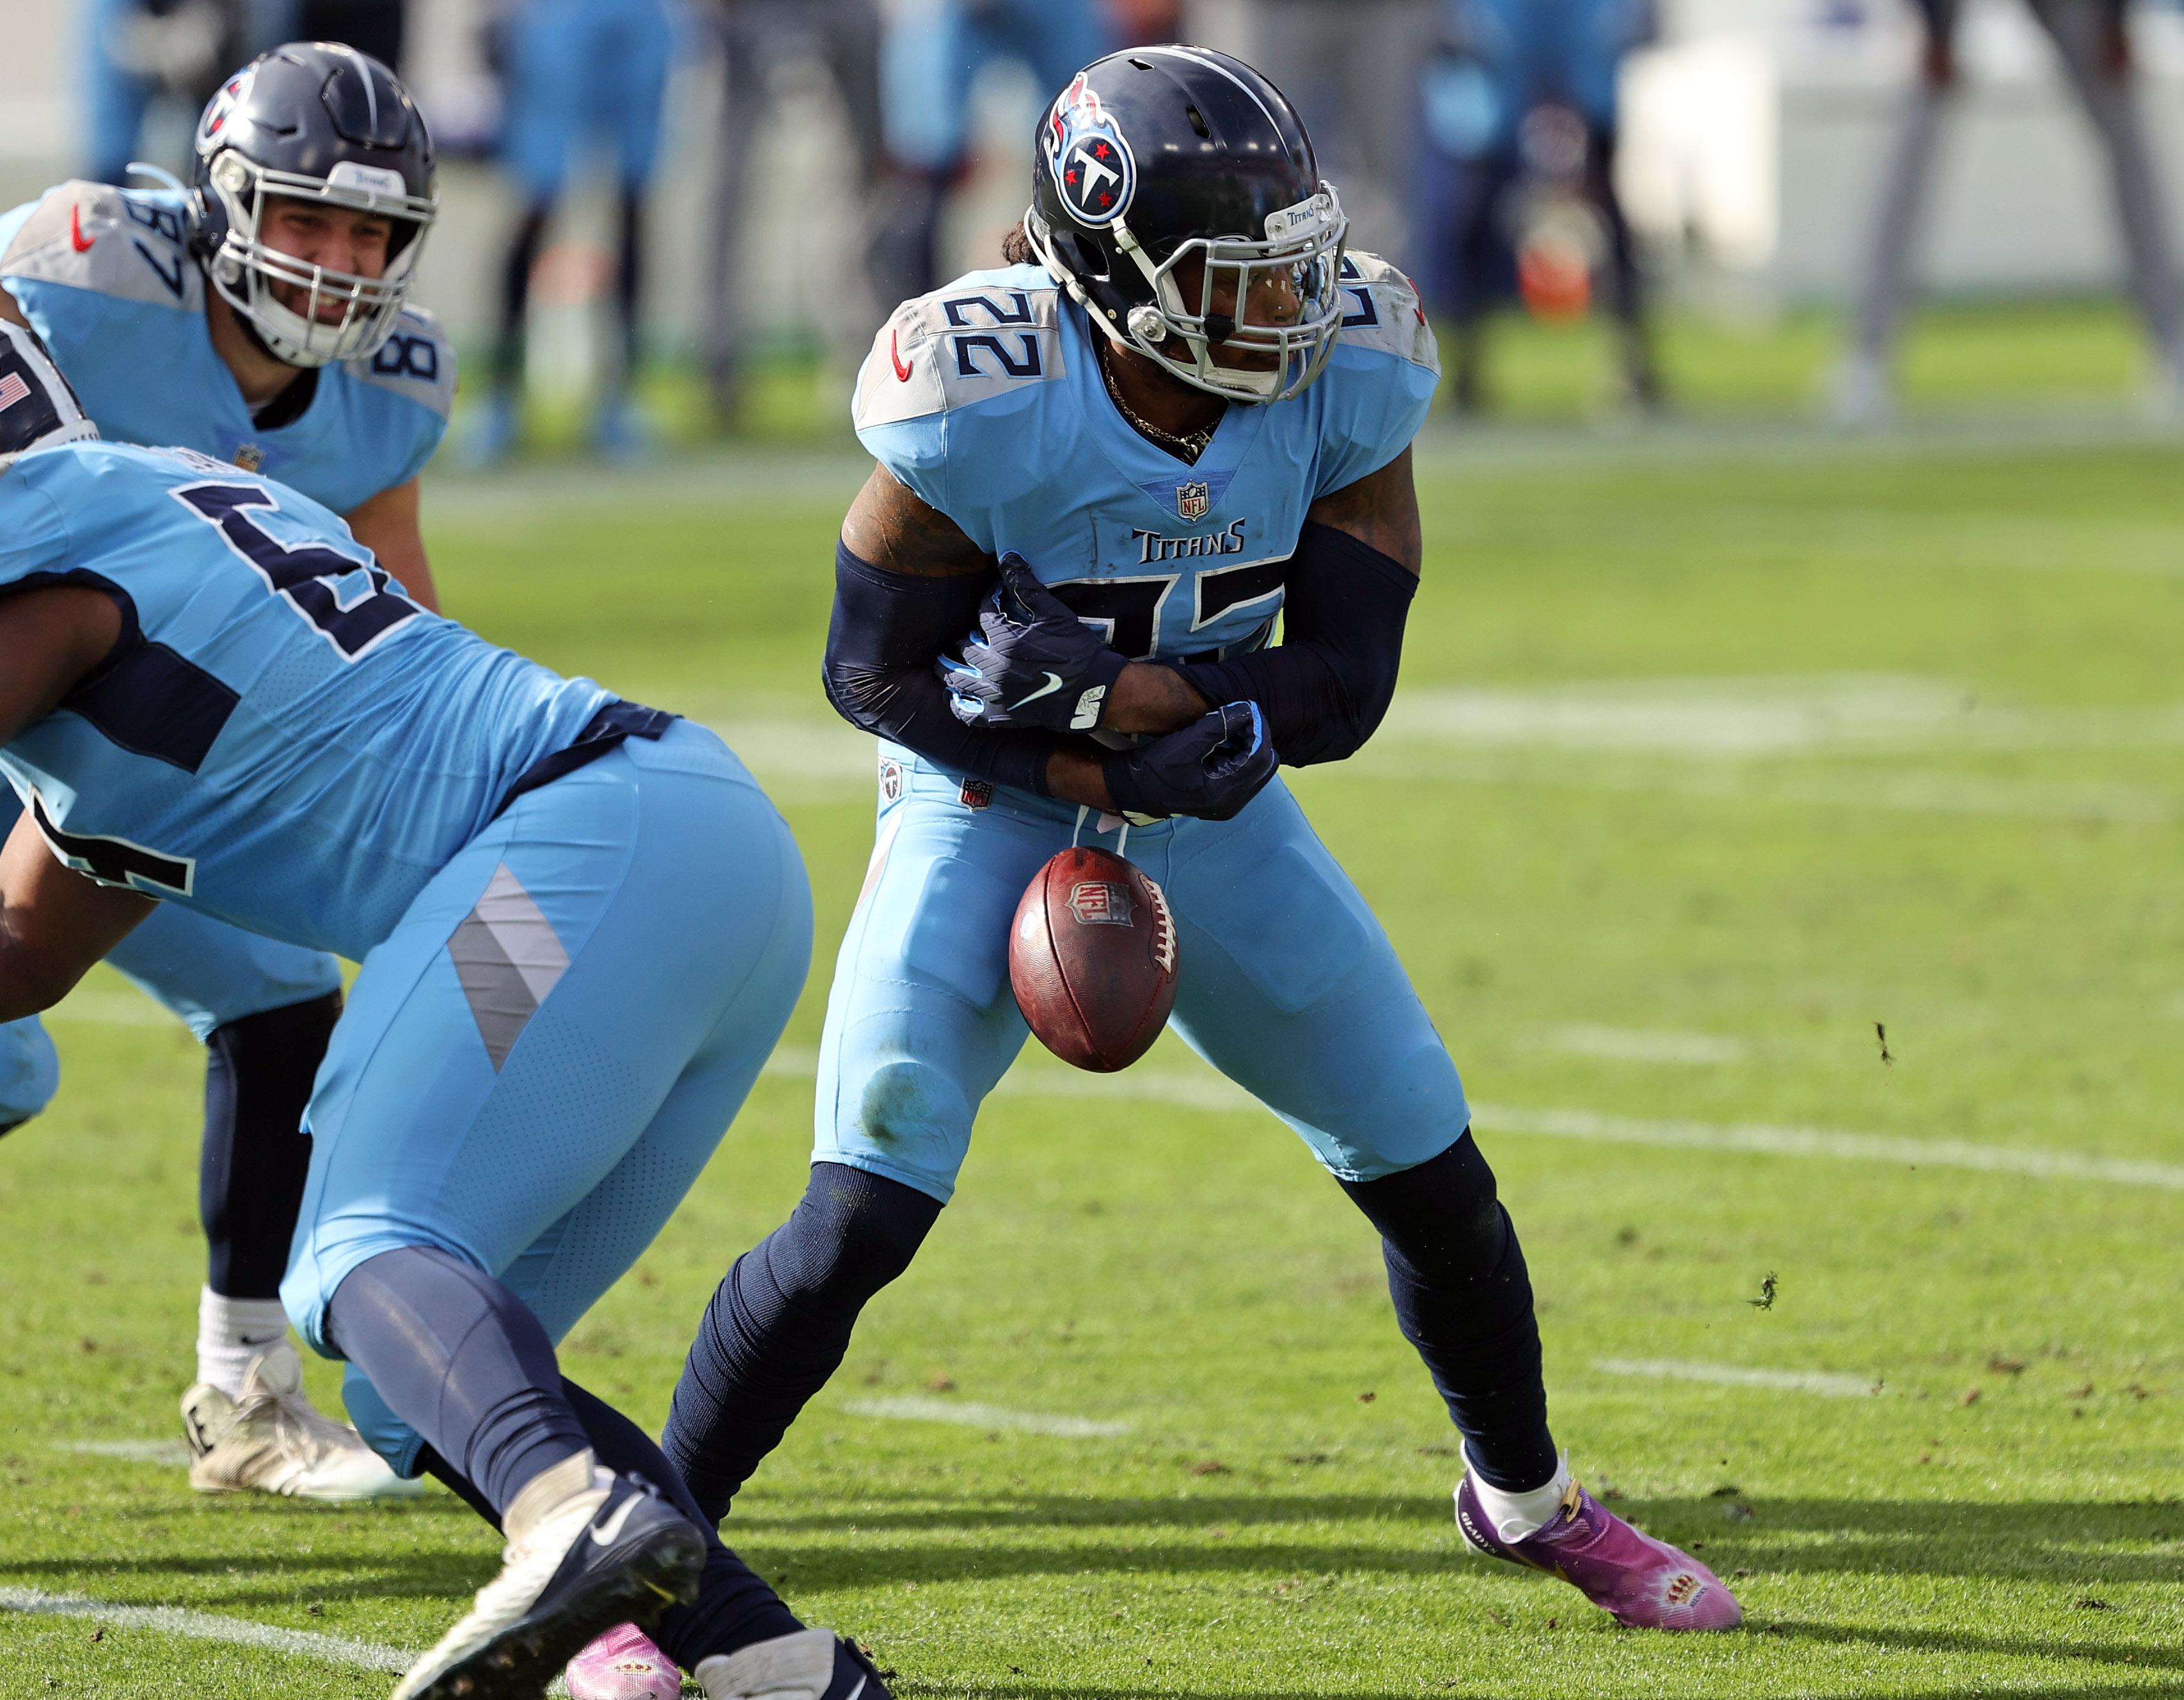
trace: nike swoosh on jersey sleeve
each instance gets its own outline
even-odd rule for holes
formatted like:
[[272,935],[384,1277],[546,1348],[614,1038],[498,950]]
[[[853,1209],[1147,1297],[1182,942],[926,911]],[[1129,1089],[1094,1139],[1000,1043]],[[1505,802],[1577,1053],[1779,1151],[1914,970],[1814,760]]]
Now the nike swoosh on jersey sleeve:
[[49,191],[20,225],[0,257],[0,275],[14,281],[54,284],[127,302],[192,313],[203,308],[203,270],[186,254],[181,209],[170,193],[125,191],[83,181],[71,181]]

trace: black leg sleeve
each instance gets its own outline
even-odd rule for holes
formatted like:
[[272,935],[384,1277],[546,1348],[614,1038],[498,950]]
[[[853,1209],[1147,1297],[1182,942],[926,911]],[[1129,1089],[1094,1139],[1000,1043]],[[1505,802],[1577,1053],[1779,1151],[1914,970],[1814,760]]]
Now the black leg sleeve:
[[616,295],[621,368],[613,387],[624,390],[633,383],[639,368],[641,352],[639,310],[642,299],[645,225],[644,188],[641,185],[622,188],[620,207],[620,236]]
[[315,1078],[343,1003],[338,993],[238,1019],[214,1030],[208,1040],[199,1208],[209,1248],[208,1286],[226,1298],[276,1299],[308,1176],[312,1141],[301,1127]]
[[733,1264],[705,1314],[675,1395],[662,1446],[708,1523],[718,1523],[733,1496],[840,1363],[863,1303],[906,1269],[943,1206],[916,1189],[844,1165],[818,1162],[792,1219]]
[[499,325],[493,365],[493,379],[497,388],[505,391],[516,387],[521,377],[524,363],[524,327],[529,283],[552,210],[550,203],[537,203],[527,208],[513,236],[504,264]]
[[554,1348],[538,1318],[499,1281],[437,1248],[414,1245],[381,1253],[359,1264],[342,1280],[326,1309],[329,1342],[366,1375],[387,1405],[421,1435],[427,1447],[476,1487],[476,1496],[502,1512],[533,1477],[587,1448],[591,1440],[565,1397]]
[[1494,1175],[1468,1132],[1447,1151],[1412,1169],[1370,1182],[1340,1182],[1381,1232],[1390,1292],[1401,1331],[1418,1351],[1466,1443],[1466,1452],[1488,1484],[1512,1491],[1534,1489],[1554,1477],[1558,1458],[1547,1424],[1540,1341],[1526,1265],[1512,1223],[1497,1197]]
[[735,1652],[757,1642],[796,1632],[804,1626],[770,1586],[725,1546],[657,1445],[630,1419],[565,1377],[562,1390],[588,1435],[598,1461],[610,1470],[649,1481],[699,1526],[706,1538],[706,1557],[695,1603],[670,1608],[651,1632],[655,1642],[688,1671],[706,1658]]

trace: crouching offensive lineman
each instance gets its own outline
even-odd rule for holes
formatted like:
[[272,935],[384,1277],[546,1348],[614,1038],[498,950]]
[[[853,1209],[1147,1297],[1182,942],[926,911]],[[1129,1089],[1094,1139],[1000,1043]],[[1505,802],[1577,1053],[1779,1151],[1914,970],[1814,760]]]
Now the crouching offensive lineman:
[[[418,473],[441,441],[456,379],[453,347],[407,296],[437,209],[432,147],[421,114],[391,70],[348,47],[292,42],[229,77],[198,121],[192,189],[128,189],[74,181],[0,216],[0,316],[35,329],[105,438],[187,447],[270,475],[338,513],[413,600],[437,608],[418,521]],[[187,1024],[208,1052],[199,1203],[209,1252],[199,1301],[196,1379],[181,1399],[192,1486],[203,1492],[253,1491],[334,1501],[419,1492],[309,1402],[278,1294],[309,1164],[302,1114],[341,1003],[339,965],[329,953],[264,938],[170,904],[120,943],[111,963]],[[0,1028],[0,1081],[53,1050],[35,1019]],[[0,1089],[0,1119],[26,1118],[58,1084],[57,1065],[39,1093]]]
[[348,1359],[350,1413],[398,1472],[437,1474],[504,1531],[504,1569],[396,1690],[398,1697],[539,1696],[566,1659],[603,1629],[658,1616],[660,1642],[712,1696],[880,1700],[872,1667],[827,1631],[808,1629],[714,1537],[656,1447],[631,1422],[560,1375],[553,1345],[648,1245],[710,1155],[783,1025],[807,970],[811,913],[802,864],[784,824],[734,756],[707,731],[539,668],[418,607],[328,510],[292,491],[195,453],[102,443],[31,333],[0,324],[0,766],[25,808],[0,857],[0,1020],[47,1008],[162,902],[363,964],[321,1066],[308,1112],[312,1159],[282,1296],[292,1324],[320,1353]]
[[1457,1523],[1473,1548],[1558,1574],[1626,1624],[1681,1630],[1733,1626],[1740,1608],[1706,1565],[1630,1528],[1574,1482],[1551,1437],[1527,1266],[1469,1123],[1459,1078],[1379,925],[1273,774],[1275,766],[1342,759],[1369,737],[1389,703],[1422,551],[1408,449],[1438,377],[1434,342],[1407,280],[1375,258],[1343,255],[1344,219],[1290,103],[1247,65],[1202,49],[1160,47],[1108,57],[1079,75],[1041,119],[1032,207],[999,269],[903,305],[880,333],[855,399],[860,436],[880,463],[842,527],[826,676],[839,711],[882,737],[878,843],[835,971],[820,1061],[813,1182],[789,1222],[735,1264],[713,1301],[677,1391],[665,1444],[704,1512],[715,1518],[840,1360],[861,1305],[905,1269],[950,1194],[978,1109],[1027,1036],[1006,972],[1009,920],[1027,881],[1058,849],[1096,839],[1145,868],[1172,901],[1184,964],[1173,1020],[1184,1040],[1296,1131],[1382,1235],[1396,1312],[1462,1434],[1468,1469],[1455,1495]]

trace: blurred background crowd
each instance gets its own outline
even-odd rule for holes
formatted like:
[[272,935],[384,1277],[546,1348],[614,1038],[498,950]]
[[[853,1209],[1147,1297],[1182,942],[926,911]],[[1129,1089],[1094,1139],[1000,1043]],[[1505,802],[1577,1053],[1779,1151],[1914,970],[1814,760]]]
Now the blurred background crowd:
[[838,429],[854,369],[889,307],[997,253],[1023,204],[1035,114],[1078,64],[1127,43],[1184,38],[1223,47],[1262,67],[1298,102],[1353,220],[1352,244],[1387,254],[1418,277],[1437,315],[1452,412],[1518,409],[1564,364],[1580,411],[1627,415],[1788,389],[1851,425],[1885,419],[1897,403],[1906,301],[2072,304],[2052,357],[2117,365],[2145,406],[2173,413],[2184,390],[2176,239],[2184,167],[2184,17],[2171,0],[74,0],[70,7],[13,0],[0,92],[0,189],[12,205],[70,174],[118,181],[136,159],[183,172],[193,117],[226,71],[285,38],[345,41],[393,64],[419,97],[441,147],[443,206],[415,298],[442,316],[466,357],[460,455],[481,462],[556,441],[632,456],[666,436]]

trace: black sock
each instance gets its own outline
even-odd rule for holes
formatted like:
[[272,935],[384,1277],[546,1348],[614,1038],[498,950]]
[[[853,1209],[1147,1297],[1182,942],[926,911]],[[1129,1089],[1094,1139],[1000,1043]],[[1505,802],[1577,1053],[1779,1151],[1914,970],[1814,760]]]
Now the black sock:
[[1512,1223],[1497,1199],[1494,1175],[1468,1132],[1443,1153],[1410,1169],[1370,1182],[1340,1182],[1381,1232],[1390,1292],[1401,1331],[1418,1351],[1464,1440],[1467,1455],[1489,1485],[1512,1492],[1535,1488],[1553,1478],[1559,1463],[1547,1422],[1540,1341],[1526,1265]]
[[816,1163],[805,1193],[788,1222],[735,1261],[708,1307],[679,1381],[662,1444],[708,1524],[717,1523],[737,1491],[839,1364],[862,1304],[906,1268],[943,1206],[927,1194],[888,1179],[838,1164]]
[[421,1435],[429,1448],[471,1483],[488,1503],[502,1514],[529,1480],[588,1447],[590,1441],[564,1393],[554,1347],[535,1315],[499,1281],[436,1247],[407,1247],[370,1258],[343,1278],[328,1306],[326,1331],[340,1353],[361,1368],[389,1407]]
[[316,1072],[342,1006],[337,992],[236,1019],[214,1030],[208,1041],[200,1181],[200,1212],[209,1251],[207,1284],[214,1293],[233,1299],[277,1299],[308,1175],[312,1142],[302,1125]]

